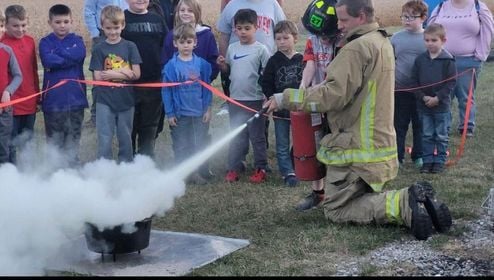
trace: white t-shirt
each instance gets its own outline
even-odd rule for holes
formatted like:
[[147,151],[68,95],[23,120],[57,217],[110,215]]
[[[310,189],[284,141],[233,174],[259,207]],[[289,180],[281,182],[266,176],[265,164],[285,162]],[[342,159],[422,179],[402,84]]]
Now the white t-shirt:
[[258,18],[258,28],[256,32],[256,40],[261,43],[266,45],[271,55],[276,52],[276,48],[273,31],[275,25],[280,21],[286,19],[286,16],[276,0],[232,0],[226,5],[217,22],[217,29],[223,33],[230,34],[229,45],[239,40],[234,31],[234,21],[233,19],[236,12],[240,9],[251,9],[257,12]]

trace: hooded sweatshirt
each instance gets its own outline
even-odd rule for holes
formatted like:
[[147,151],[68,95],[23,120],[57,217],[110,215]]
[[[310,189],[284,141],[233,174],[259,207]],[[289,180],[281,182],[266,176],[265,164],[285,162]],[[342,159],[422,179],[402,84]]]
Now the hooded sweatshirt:
[[[208,62],[211,66],[211,72],[210,81],[215,80],[219,72],[219,69],[216,63],[216,60],[218,56],[218,49],[217,45],[216,40],[212,32],[210,27],[206,25],[197,25],[196,27],[197,45],[194,49],[194,53]],[[163,64],[166,64],[173,56],[178,50],[173,44],[173,32],[169,32],[166,36],[162,51],[161,59]]]
[[[412,71],[412,78],[415,82],[416,87],[422,87],[415,92],[419,110],[427,113],[440,112],[448,112],[450,109],[450,94],[455,86],[456,82],[456,71],[455,60],[449,52],[443,49],[437,58],[432,59],[428,51],[424,52],[416,58]],[[437,106],[430,108],[426,106],[423,100],[424,96],[438,97],[439,103]]]

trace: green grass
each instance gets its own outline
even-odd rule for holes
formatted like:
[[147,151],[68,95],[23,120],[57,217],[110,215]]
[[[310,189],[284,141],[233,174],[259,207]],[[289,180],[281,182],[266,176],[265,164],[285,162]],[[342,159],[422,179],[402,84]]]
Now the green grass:
[[[162,217],[153,220],[153,228],[163,230],[209,234],[250,240],[251,245],[192,272],[193,276],[243,276],[266,275],[286,276],[303,275],[330,275],[335,273],[335,264],[350,256],[363,255],[392,241],[415,239],[403,228],[392,226],[334,224],[326,221],[321,208],[305,213],[298,213],[293,208],[297,201],[310,192],[310,184],[304,181],[298,188],[285,188],[278,174],[274,150],[274,131],[271,123],[270,134],[269,163],[274,170],[265,184],[257,185],[246,183],[247,179],[245,174],[239,183],[232,185],[224,183],[226,148],[210,159],[212,170],[217,175],[213,182],[205,186],[189,186],[184,196],[176,200],[175,206]],[[494,137],[494,97],[491,86],[494,82],[494,64],[486,63],[482,71],[476,93],[478,107],[476,136],[467,140],[464,154],[459,163],[440,175],[420,174],[407,156],[404,168],[399,172],[398,177],[386,186],[386,190],[406,187],[418,180],[428,180],[433,184],[440,198],[446,202],[450,209],[455,222],[451,231],[447,234],[435,237],[429,242],[432,247],[439,249],[466,230],[462,222],[477,218],[481,212],[480,205],[492,186],[494,163],[493,157]],[[168,127],[158,138],[156,162],[164,168],[172,167],[173,157]],[[81,145],[83,159],[89,161],[95,159],[96,145],[94,130],[85,129]],[[214,115],[211,125],[213,140],[221,137],[228,128],[228,117]],[[454,155],[459,144],[460,137],[454,133],[450,140],[450,151]],[[362,275],[371,275],[376,273],[377,268],[364,263]],[[37,133],[40,138],[44,134],[41,123],[42,115],[38,113]],[[222,101],[215,96],[213,113],[217,112]],[[458,112],[454,109],[454,116],[456,121]],[[300,41],[298,48],[304,48]],[[411,139],[406,140],[410,146]],[[253,162],[249,155],[248,161]],[[218,81],[213,84],[219,86]]]

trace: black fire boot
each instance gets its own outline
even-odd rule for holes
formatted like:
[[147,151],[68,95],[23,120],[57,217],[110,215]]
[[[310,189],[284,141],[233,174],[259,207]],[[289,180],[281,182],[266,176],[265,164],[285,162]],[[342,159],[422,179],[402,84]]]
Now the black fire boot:
[[412,210],[411,229],[413,235],[419,240],[425,240],[432,235],[432,222],[431,218],[427,212],[424,203],[426,199],[425,190],[421,185],[415,183],[408,189],[409,197],[409,205]]
[[325,196],[324,193],[319,194],[312,190],[311,194],[310,194],[301,201],[299,203],[296,207],[297,212],[298,211],[304,211],[312,209],[318,206],[323,201]]
[[426,199],[424,204],[428,213],[432,220],[433,225],[437,232],[442,233],[447,232],[450,228],[452,224],[452,218],[449,210],[445,203],[442,202],[435,197],[435,192],[432,187],[430,183],[426,181],[421,181],[416,183],[422,186],[429,191],[425,192]]

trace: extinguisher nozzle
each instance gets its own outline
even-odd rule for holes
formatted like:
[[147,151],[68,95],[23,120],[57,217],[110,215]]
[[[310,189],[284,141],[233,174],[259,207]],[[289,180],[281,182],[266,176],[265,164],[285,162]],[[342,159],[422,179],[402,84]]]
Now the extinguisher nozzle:
[[253,123],[251,122],[255,119],[257,119],[262,115],[266,113],[269,107],[263,107],[262,109],[255,113],[252,117],[248,119],[246,123]]

